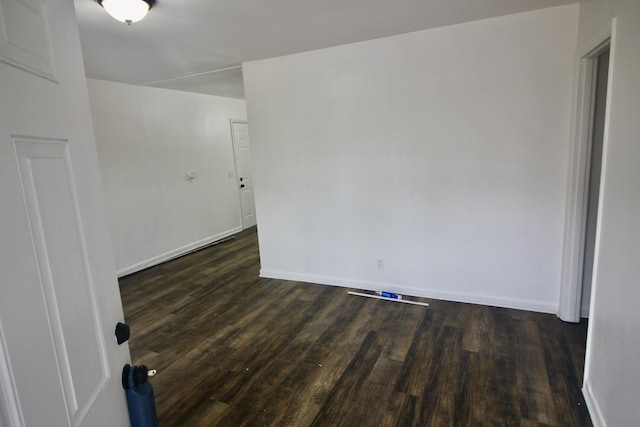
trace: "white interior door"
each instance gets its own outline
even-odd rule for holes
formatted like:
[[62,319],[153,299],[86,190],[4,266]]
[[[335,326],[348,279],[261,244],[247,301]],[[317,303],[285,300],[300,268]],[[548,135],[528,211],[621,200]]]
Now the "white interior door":
[[121,369],[130,359],[128,345],[117,346],[114,335],[115,323],[124,320],[103,207],[97,158],[73,0],[0,0],[0,182],[2,198],[0,209],[0,422],[3,427],[26,426],[125,426],[129,424],[124,393],[120,383]]
[[243,229],[256,225],[256,218],[252,176],[250,158],[250,144],[248,124],[244,122],[231,122],[232,131],[237,183],[239,189]]

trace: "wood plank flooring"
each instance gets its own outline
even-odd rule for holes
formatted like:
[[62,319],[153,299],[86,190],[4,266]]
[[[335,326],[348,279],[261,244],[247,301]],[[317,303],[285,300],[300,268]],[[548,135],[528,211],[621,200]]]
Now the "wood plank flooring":
[[126,277],[120,281],[126,321],[131,327],[130,347],[134,364],[144,364],[159,371],[153,381],[160,426],[561,426],[591,426],[581,392],[586,324],[565,324],[552,315],[427,299],[429,308],[346,295],[348,289],[280,280],[258,279],[259,259],[255,227],[236,235],[234,239]]

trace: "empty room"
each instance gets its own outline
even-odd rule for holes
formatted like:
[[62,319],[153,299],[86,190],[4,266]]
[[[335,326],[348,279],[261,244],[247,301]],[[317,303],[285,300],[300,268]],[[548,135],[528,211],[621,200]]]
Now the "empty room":
[[156,370],[147,383],[146,426],[444,426],[465,425],[634,426],[640,418],[636,401],[640,398],[638,282],[640,120],[640,3],[636,0],[536,0],[295,2],[291,0],[264,2],[139,0],[140,16],[113,7],[122,0],[0,0],[0,126],[3,202],[0,313],[0,426],[125,426],[139,423],[128,364]]

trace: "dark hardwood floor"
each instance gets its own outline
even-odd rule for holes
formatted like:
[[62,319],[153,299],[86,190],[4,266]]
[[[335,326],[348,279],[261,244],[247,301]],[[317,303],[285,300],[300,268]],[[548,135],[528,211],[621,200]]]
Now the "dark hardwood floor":
[[347,289],[280,280],[258,279],[259,259],[255,229],[249,229],[229,241],[123,278],[120,282],[125,315],[133,333],[130,342],[133,364],[145,364],[159,371],[152,381],[161,426],[558,426],[591,426],[581,392],[586,324],[565,324],[552,315],[427,299],[430,308],[347,295]]

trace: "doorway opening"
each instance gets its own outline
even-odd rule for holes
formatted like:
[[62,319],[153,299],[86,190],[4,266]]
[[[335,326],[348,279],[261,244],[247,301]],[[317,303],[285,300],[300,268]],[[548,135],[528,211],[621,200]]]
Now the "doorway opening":
[[597,256],[596,244],[601,175],[605,138],[605,130],[610,51],[610,41],[608,38],[582,57],[580,65],[576,122],[576,135],[571,160],[571,171],[568,198],[560,301],[558,316],[564,321],[579,322],[581,318],[589,317],[594,267]]
[[586,177],[588,181],[587,200],[585,216],[586,218],[582,281],[581,288],[581,317],[588,318],[592,283],[597,225],[600,185],[604,139],[604,128],[606,113],[606,104],[608,73],[610,52],[607,44],[606,50],[596,56],[593,62],[595,78],[593,80],[592,94],[593,94],[591,119],[592,123],[591,128],[589,170]]

